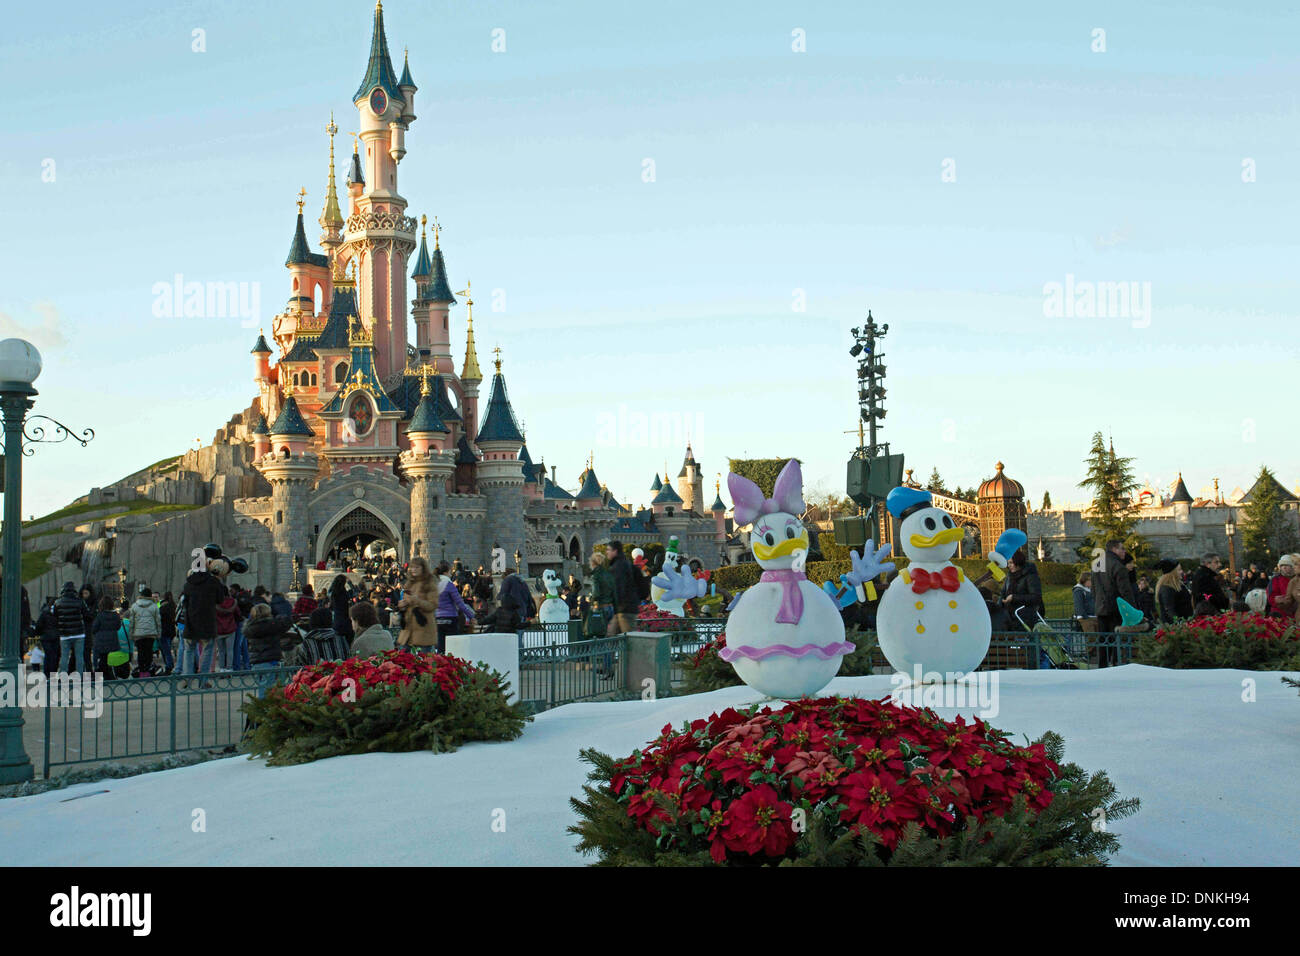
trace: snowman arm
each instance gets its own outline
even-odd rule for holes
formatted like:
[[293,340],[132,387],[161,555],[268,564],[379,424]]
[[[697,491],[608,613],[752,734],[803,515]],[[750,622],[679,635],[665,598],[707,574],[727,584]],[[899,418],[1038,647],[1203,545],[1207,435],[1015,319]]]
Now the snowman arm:
[[660,601],[669,600],[687,600],[700,597],[707,586],[706,582],[696,579],[688,573],[681,572],[666,565],[662,571],[652,579],[652,583],[666,592],[660,597]]
[[846,582],[856,588],[867,584],[880,575],[897,570],[895,564],[882,560],[890,555],[893,546],[888,544],[877,550],[873,540],[869,540],[862,549],[861,553],[854,551],[850,552],[852,570],[846,577]]

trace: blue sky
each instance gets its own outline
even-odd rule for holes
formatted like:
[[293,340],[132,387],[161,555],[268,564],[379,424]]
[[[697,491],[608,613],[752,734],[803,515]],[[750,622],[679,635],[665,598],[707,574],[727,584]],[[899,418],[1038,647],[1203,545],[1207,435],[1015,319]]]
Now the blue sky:
[[[808,485],[839,492],[857,418],[849,333],[868,313],[890,323],[887,437],[922,478],[936,465],[950,484],[973,485],[1001,459],[1034,499],[1082,500],[1076,486],[1092,432],[1106,430],[1143,475],[1164,483],[1181,470],[1194,493],[1219,476],[1226,492],[1269,463],[1290,488],[1300,482],[1294,411],[1300,149],[1300,16],[1292,5],[1097,3],[903,6],[849,3],[390,3],[384,13],[394,60],[408,47],[419,94],[398,185],[414,212],[438,216],[454,289],[473,279],[481,360],[500,343],[510,392],[533,454],[573,487],[588,453],[620,501],[642,503],[654,472],[679,469],[685,429],[710,479],[731,457],[800,456]],[[300,186],[313,222],[323,201],[330,110],[343,130],[356,129],[351,97],[364,71],[374,6],[361,2],[214,3],[17,5],[0,40],[0,176],[9,187],[0,254],[0,334],[30,337],[46,357],[37,411],[97,432],[91,447],[49,446],[27,461],[24,513],[41,513],[211,435],[253,396],[249,351],[257,332],[240,318],[156,318],[151,289],[181,272],[187,281],[259,283],[262,326],[289,295],[285,260]],[[1150,318],[1046,315],[1045,284],[1149,282]],[[665,417],[682,425],[643,444],[607,425],[621,414]],[[463,346],[464,307],[453,310],[453,348]],[[505,30],[505,53],[490,49],[495,28]],[[192,30],[203,29],[206,52],[192,52]],[[806,52],[793,51],[793,30],[805,31]],[[340,180],[349,139],[338,137]]]

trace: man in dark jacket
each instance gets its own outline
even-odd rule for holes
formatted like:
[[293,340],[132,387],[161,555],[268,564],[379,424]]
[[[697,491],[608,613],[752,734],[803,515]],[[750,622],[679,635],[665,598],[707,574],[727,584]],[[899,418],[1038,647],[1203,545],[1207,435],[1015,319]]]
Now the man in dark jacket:
[[208,669],[212,662],[211,658],[199,660],[200,653],[207,648],[215,649],[217,634],[217,605],[226,597],[227,588],[211,570],[191,572],[186,580],[182,594],[185,610],[185,627],[184,638],[187,643],[187,651],[194,652],[190,663],[193,668],[189,673],[196,673]]
[[[614,580],[615,596],[615,611],[614,624],[609,628],[608,634],[626,633],[635,630],[637,613],[641,603],[649,593],[649,580],[642,571],[632,565],[623,552],[622,541],[610,541],[607,550],[608,565]],[[643,590],[642,581],[643,577],[645,585]]]
[[45,659],[42,672],[47,675],[57,672],[60,659],[60,636],[53,598],[45,598],[46,602],[35,624],[35,628]]
[[1191,589],[1196,604],[1206,600],[1220,612],[1230,611],[1231,603],[1224,590],[1220,573],[1222,562],[1216,553],[1206,553],[1202,558],[1202,563],[1192,574]]
[[53,609],[60,639],[61,653],[61,672],[70,673],[77,667],[84,672],[90,671],[90,662],[86,650],[93,615],[83,599],[79,596],[75,585],[69,581],[64,584]]
[[[1094,569],[1093,583],[1099,632],[1110,635],[1123,623],[1117,601],[1121,597],[1132,606],[1137,607],[1136,597],[1125,561],[1127,554],[1123,541],[1112,539],[1106,543],[1106,549],[1102,556],[1100,569]],[[1118,663],[1118,650],[1111,637],[1099,649],[1099,667],[1111,666]]]
[[523,580],[513,569],[506,568],[501,585],[501,607],[511,607],[515,612],[515,630],[521,630],[524,623],[536,613],[536,605],[527,584]]
[[1043,613],[1042,588],[1036,565],[1028,561],[1025,549],[1020,549],[1013,554],[1008,563],[1008,574],[1003,584],[1002,601],[1006,607],[1011,620],[1018,622],[1027,630],[1031,630]]

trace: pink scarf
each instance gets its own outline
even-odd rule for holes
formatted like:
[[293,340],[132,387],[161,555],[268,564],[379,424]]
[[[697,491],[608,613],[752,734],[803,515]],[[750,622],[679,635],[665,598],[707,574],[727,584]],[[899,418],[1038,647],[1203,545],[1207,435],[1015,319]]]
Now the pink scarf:
[[783,570],[764,570],[759,581],[779,583],[782,588],[781,602],[776,619],[776,623],[798,624],[801,619],[804,608],[804,602],[799,587],[799,582],[807,579],[806,574],[789,569]]

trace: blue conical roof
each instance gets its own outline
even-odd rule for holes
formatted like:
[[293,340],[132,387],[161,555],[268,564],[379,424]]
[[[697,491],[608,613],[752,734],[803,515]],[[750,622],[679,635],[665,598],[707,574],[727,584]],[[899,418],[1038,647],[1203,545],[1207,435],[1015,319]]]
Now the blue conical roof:
[[457,443],[457,451],[456,464],[460,465],[467,464],[475,464],[478,460],[466,436],[462,434]]
[[524,484],[536,484],[537,480],[535,472],[536,468],[531,458],[526,445],[522,445],[519,456],[524,477]]
[[364,186],[365,182],[358,153],[355,148],[350,165],[347,180],[348,184],[360,184]]
[[430,275],[433,267],[427,248],[427,243],[426,238],[422,233],[420,243],[420,247],[416,262],[415,267],[411,275],[412,279]]
[[443,302],[455,305],[456,300],[448,284],[446,269],[441,248],[436,246],[432,254],[429,287],[423,297],[435,302]]
[[710,511],[726,511],[726,507],[720,497],[720,492],[715,496],[715,500],[711,507]]
[[574,496],[553,482],[549,478],[545,478],[543,494],[544,499],[574,500]]
[[477,444],[486,441],[510,441],[523,443],[523,437],[519,429],[509,402],[502,374],[498,371],[494,376],[487,411],[476,439]]
[[404,87],[409,87],[413,89],[418,89],[412,78],[409,67],[409,56],[404,55],[404,66],[401,77],[399,81],[399,86]]
[[261,435],[265,435],[269,434],[269,428],[265,416],[259,412],[250,429],[250,434]]
[[302,416],[295,399],[291,396],[286,399],[274,424],[270,427],[269,432],[272,436],[301,436],[310,437],[315,434],[306,423]]
[[264,334],[259,334],[257,341],[250,354],[259,354],[261,353],[270,354],[272,351],[265,339]]
[[385,33],[383,21],[382,6],[377,4],[375,12],[371,48],[366,72],[354,97],[355,102],[367,97],[376,85],[383,88],[391,100],[404,103],[405,99],[399,88],[399,84],[391,63]]
[[303,214],[300,210],[297,216],[296,229],[286,261],[285,265],[309,263],[311,254],[305,234]]
[[577,499],[590,499],[592,498],[601,499],[602,495],[599,483],[594,473],[594,469],[589,467],[584,473],[584,479],[581,487],[576,496]]
[[656,473],[652,484],[649,489],[654,492],[659,492],[663,485],[657,472]]
[[434,397],[430,394],[422,397],[407,427],[408,433],[446,433],[448,430],[436,411]]
[[659,492],[653,500],[651,504],[681,504],[682,500],[673,489],[670,483],[665,482]]

